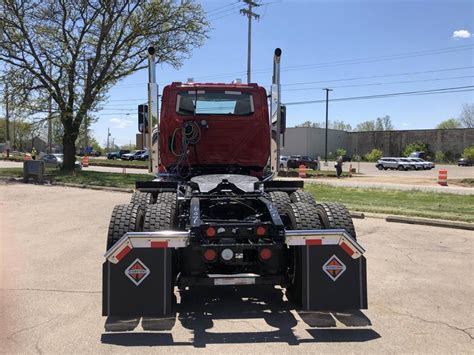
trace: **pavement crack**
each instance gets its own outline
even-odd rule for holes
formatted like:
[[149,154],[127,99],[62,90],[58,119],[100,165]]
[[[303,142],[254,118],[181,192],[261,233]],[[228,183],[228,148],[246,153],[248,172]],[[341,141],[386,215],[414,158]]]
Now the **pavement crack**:
[[35,328],[39,327],[52,322],[60,317],[60,315],[58,315],[45,321],[34,325],[22,328],[12,333],[5,338],[7,339],[11,339],[16,335],[22,332],[34,329]]
[[98,294],[102,292],[100,291],[91,291],[83,290],[85,291],[77,290],[70,290],[52,289],[48,289],[28,288],[1,288],[0,291],[28,291],[49,292],[68,293],[89,294]]
[[432,324],[443,325],[448,327],[454,330],[462,332],[466,335],[472,340],[474,340],[474,336],[469,333],[468,330],[473,329],[474,329],[474,327],[465,328],[461,328],[457,327],[445,322],[425,319],[419,316],[411,314],[412,313],[405,313],[397,312],[391,309],[387,308],[387,309],[393,313],[398,315],[405,316],[422,321],[423,322]]

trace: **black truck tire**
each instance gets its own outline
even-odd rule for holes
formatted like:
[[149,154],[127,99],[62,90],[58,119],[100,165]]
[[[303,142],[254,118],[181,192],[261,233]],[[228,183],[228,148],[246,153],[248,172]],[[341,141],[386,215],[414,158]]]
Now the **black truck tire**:
[[281,215],[285,214],[287,206],[287,205],[291,204],[291,201],[289,196],[286,192],[280,191],[271,191],[273,192],[269,192],[269,196],[272,203],[274,204],[278,211],[280,215]]
[[166,203],[171,204],[174,208],[176,205],[177,194],[174,192],[161,192],[160,194],[159,192],[156,198],[156,203]]
[[148,193],[137,191],[135,191],[132,195],[130,203],[139,205],[144,210],[146,209],[147,205],[150,205],[156,202],[152,193]]
[[313,196],[309,193],[305,191],[301,190],[298,190],[290,194],[290,198],[291,202],[295,202],[293,203],[300,202],[307,203],[315,206],[317,204]]
[[324,229],[345,229],[356,241],[356,234],[352,219],[349,212],[345,206],[341,204],[337,203],[321,203],[316,206],[316,209]]
[[[301,202],[297,202],[288,205],[286,209],[286,214],[289,224],[286,228],[294,230],[321,229],[322,227],[321,222],[315,206],[311,204]],[[298,305],[302,305],[302,275],[301,271],[302,265],[302,248],[297,246],[298,247],[290,247],[289,253],[290,261],[290,283],[286,289],[286,295],[288,300]]]
[[172,204],[166,203],[162,203],[160,202],[146,207],[143,227],[143,231],[151,231],[149,232],[158,231],[171,230],[174,228],[175,216],[175,209]]
[[141,231],[143,224],[144,214],[142,208],[137,204],[123,204],[121,205],[116,205],[113,210],[109,225],[107,239],[107,250],[109,250],[125,233],[130,232],[134,232]]

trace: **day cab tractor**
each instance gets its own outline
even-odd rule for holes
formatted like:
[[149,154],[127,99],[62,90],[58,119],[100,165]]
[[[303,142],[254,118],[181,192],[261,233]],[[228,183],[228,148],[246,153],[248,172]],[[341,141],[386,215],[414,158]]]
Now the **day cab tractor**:
[[[280,102],[280,85],[279,70],[281,50],[276,49],[274,59],[273,85],[269,96],[264,88],[256,84],[230,83],[172,83],[163,89],[160,118],[155,134],[155,144],[150,155],[158,171],[153,181],[138,182],[130,203],[114,206],[107,236],[107,249],[103,266],[103,315],[115,319],[134,317],[165,319],[176,311],[175,286],[182,302],[186,302],[186,293],[196,287],[208,287],[270,285],[284,287],[288,300],[304,311],[367,309],[366,266],[363,247],[358,243],[352,219],[345,206],[335,203],[318,203],[303,187],[303,181],[273,180],[278,171],[280,139],[285,129],[285,111]],[[118,330],[112,326],[106,326],[106,330]]]

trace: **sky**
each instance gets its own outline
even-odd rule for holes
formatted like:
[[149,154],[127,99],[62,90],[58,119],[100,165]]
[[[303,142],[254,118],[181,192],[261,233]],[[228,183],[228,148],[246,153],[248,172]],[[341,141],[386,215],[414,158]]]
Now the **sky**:
[[[344,98],[469,86],[474,86],[474,1],[470,0],[369,0],[365,1],[309,0],[259,0],[261,6],[255,9],[261,19],[252,23],[252,81],[266,87],[271,83],[271,71],[274,48],[282,48],[281,67],[282,103],[325,100],[325,93],[322,88],[332,88],[330,99]],[[230,82],[238,77],[246,82],[247,38],[247,19],[238,12],[245,4],[236,0],[201,1],[212,28],[203,47],[194,50],[191,57],[183,62],[182,67],[177,70],[165,64],[157,66],[157,79],[161,89],[168,83],[194,78],[195,82]],[[474,91],[430,95],[414,95],[366,100],[333,101],[329,105],[329,120],[342,120],[354,127],[361,122],[389,115],[396,129],[413,129],[434,128],[439,122],[452,117],[458,117],[464,103],[474,103]],[[98,114],[99,121],[92,126],[93,133],[101,145],[105,143],[108,127],[117,145],[133,143],[137,127],[137,104],[147,102],[147,70],[142,70],[121,81],[109,93],[109,100]],[[307,121],[323,122],[325,118],[325,103],[291,105],[287,106],[287,125],[292,126]]]

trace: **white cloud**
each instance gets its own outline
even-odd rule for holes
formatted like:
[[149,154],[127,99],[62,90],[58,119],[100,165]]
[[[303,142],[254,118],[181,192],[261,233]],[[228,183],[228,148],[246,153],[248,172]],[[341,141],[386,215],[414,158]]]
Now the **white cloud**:
[[469,31],[465,30],[457,30],[453,32],[453,38],[462,39],[470,38],[472,35]]
[[114,128],[125,128],[133,124],[133,121],[119,118],[111,118],[109,121],[112,123],[114,123]]

